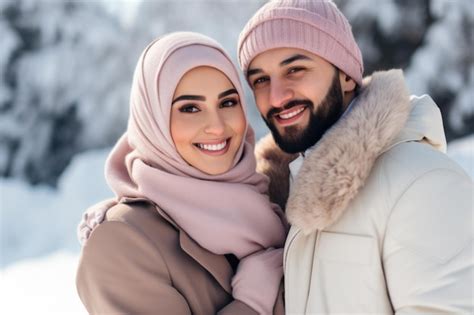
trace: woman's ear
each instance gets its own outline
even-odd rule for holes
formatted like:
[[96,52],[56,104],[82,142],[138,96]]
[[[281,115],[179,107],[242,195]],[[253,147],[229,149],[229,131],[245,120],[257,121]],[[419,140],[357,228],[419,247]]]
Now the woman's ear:
[[354,80],[342,71],[339,71],[339,77],[341,88],[344,94],[350,93],[354,91],[356,87],[356,84]]

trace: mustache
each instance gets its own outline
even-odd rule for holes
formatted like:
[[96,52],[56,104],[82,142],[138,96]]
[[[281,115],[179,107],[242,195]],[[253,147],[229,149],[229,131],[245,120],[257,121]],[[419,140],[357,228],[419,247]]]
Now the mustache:
[[296,100],[292,100],[287,103],[282,107],[280,108],[273,108],[269,110],[266,116],[267,120],[269,120],[274,116],[284,111],[292,108],[299,105],[304,105],[310,108],[314,107],[313,106],[313,102],[309,100],[297,99]]

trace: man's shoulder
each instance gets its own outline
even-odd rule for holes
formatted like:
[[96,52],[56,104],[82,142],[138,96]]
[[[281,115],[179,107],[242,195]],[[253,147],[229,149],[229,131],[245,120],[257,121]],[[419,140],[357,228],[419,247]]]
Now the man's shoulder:
[[422,176],[429,173],[447,171],[456,173],[459,177],[469,178],[466,172],[453,160],[446,154],[434,148],[430,144],[423,142],[417,142],[413,141],[398,144],[380,156],[377,161],[374,169],[381,171],[387,179],[394,180],[399,180],[401,184],[404,182],[408,184],[413,181]]
[[472,195],[474,191],[474,186],[471,178],[452,160],[445,154],[434,149],[424,143],[404,143],[387,152],[385,174],[388,190],[394,192],[391,196],[389,219],[387,227],[387,234],[390,238],[417,253],[422,253],[425,258],[430,257],[438,262],[443,263],[465,250],[473,237],[471,224],[472,212]]
[[[376,162],[367,183],[365,191],[368,197],[384,202],[387,216],[390,216],[394,209],[407,206],[400,200],[409,200],[409,204],[428,202],[427,198],[431,200],[449,199],[458,187],[472,185],[472,180],[462,168],[457,163],[444,153],[423,142],[405,142],[395,146],[380,156]],[[434,195],[428,192],[437,190],[444,192],[439,195]],[[423,216],[422,212],[419,208],[416,213]],[[372,193],[378,192],[377,196]]]

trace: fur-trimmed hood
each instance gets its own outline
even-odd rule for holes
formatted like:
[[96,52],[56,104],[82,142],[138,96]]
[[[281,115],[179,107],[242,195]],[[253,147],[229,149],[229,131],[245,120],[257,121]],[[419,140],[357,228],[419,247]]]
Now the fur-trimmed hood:
[[[440,138],[440,131],[425,135],[426,128],[418,126],[420,118],[425,114],[427,110],[412,110],[409,94],[401,70],[389,70],[391,71],[376,72],[370,77],[364,79],[361,91],[350,111],[339,120],[322,138],[305,158],[286,204],[286,212],[289,222],[307,234],[319,229],[323,229],[336,222],[363,186],[377,157],[397,143],[412,140],[420,140],[424,138],[433,145],[442,148],[444,135]],[[298,155],[288,155],[278,148],[271,136],[268,135],[257,144],[256,154],[259,171],[269,176],[271,180],[270,188],[271,200],[284,207],[289,189],[289,163]],[[439,110],[432,107],[428,114],[440,120]],[[406,121],[414,112],[417,117],[414,122]]]

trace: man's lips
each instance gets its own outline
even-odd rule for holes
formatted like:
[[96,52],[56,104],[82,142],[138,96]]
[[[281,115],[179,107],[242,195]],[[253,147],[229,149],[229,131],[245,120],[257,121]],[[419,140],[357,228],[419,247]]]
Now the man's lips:
[[286,120],[284,119],[289,119],[297,115],[303,111],[308,107],[305,105],[299,105],[297,106],[293,106],[292,108],[285,110],[282,111],[274,115],[275,116],[280,119]]
[[287,125],[291,124],[295,122],[304,115],[308,106],[304,105],[296,105],[298,106],[293,106],[292,108],[285,110],[273,115],[273,116],[278,123],[278,124],[283,125]]
[[[266,114],[266,119],[267,123],[273,124],[281,126],[288,126],[295,123],[309,111],[313,108],[313,102],[307,99],[293,99],[287,103],[283,106],[278,108],[273,106]],[[274,119],[275,123],[269,123]]]

